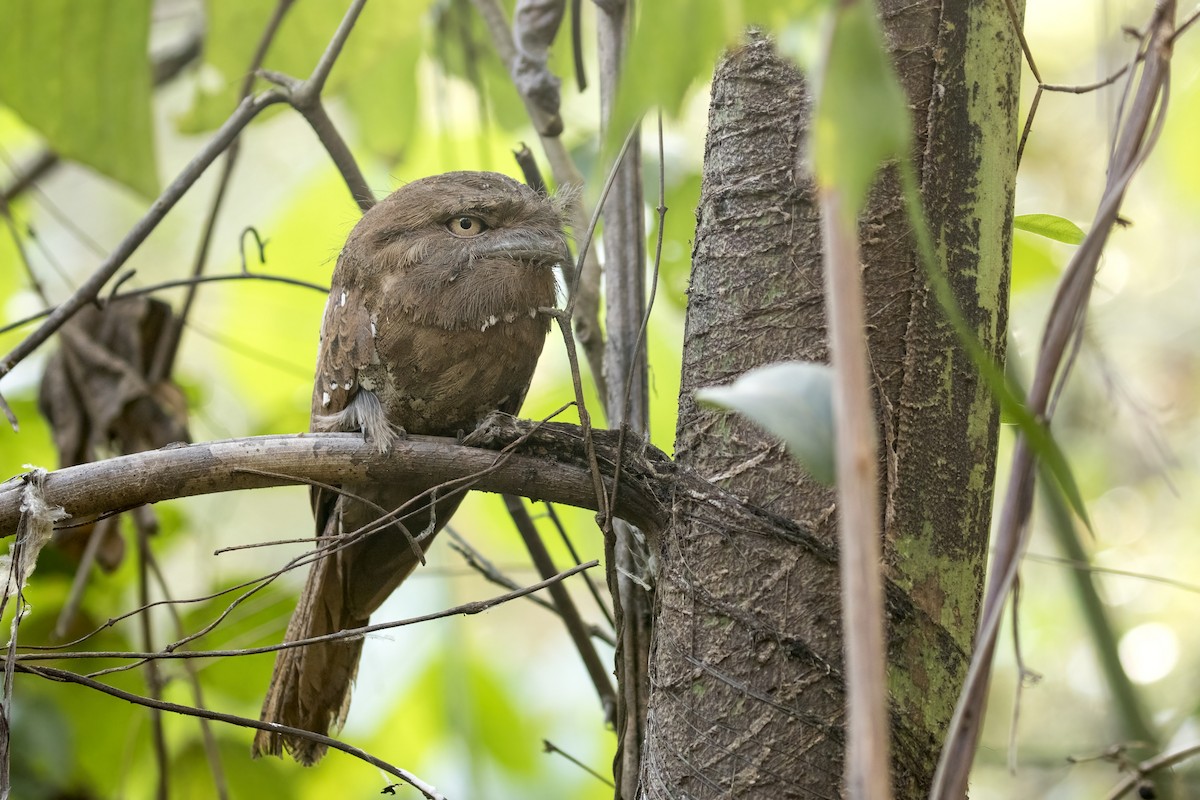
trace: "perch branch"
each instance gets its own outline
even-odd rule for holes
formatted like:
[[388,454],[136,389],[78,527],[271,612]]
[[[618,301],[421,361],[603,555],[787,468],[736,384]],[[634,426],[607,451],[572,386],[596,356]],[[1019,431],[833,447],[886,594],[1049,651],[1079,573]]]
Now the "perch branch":
[[[517,494],[594,509],[604,500],[607,486],[593,483],[600,477],[598,459],[593,473],[583,457],[580,429],[574,425],[546,424],[530,444],[553,458],[511,453],[499,465],[494,451],[456,444],[453,440],[413,435],[396,445],[390,456],[379,454],[357,434],[300,434],[265,436],[176,446],[122,456],[61,469],[45,477],[46,502],[65,507],[75,520],[117,510],[179,497],[318,481],[338,484],[353,480],[392,480],[417,474],[434,481],[454,480],[471,473],[487,471],[474,481],[472,489]],[[626,463],[621,479],[627,482],[617,514],[644,528],[658,531],[665,523],[663,500],[630,478],[630,463]],[[23,481],[18,478],[0,485],[0,536],[11,536],[18,524]],[[610,482],[616,470],[609,458],[614,449],[611,437],[596,436],[599,450],[605,454],[603,484]],[[667,457],[647,451],[638,457],[665,461]],[[532,424],[518,421],[513,427]]]

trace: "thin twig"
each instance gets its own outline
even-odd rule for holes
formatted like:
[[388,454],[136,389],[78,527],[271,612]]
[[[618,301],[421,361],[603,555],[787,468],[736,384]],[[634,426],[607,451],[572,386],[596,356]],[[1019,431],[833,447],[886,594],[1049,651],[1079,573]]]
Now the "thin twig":
[[[216,739],[208,720],[200,717],[199,721],[202,742],[209,765],[217,797],[221,800],[228,800],[229,791]],[[174,624],[177,636],[184,636],[183,620],[171,597],[170,586],[155,557],[151,548],[147,547],[143,554],[150,574],[158,585],[158,589],[166,601],[166,606]],[[190,660],[184,660],[183,664],[192,693],[194,706],[198,708],[206,708],[202,686],[199,680],[197,668]],[[149,507],[145,506],[135,510],[135,520],[139,513],[148,514],[152,513]],[[138,526],[143,527],[140,520]]]
[[[241,151],[241,138],[234,139],[226,152],[221,171],[193,262],[192,277],[197,279],[205,271],[217,222],[233,172]],[[190,284],[177,314],[158,347],[150,375],[151,383],[163,380],[172,373],[183,331],[194,303],[199,282]],[[238,103],[252,94],[256,71],[260,68],[285,15],[296,0],[279,0],[262,33],[239,91]]]
[[31,287],[45,304],[49,304],[50,300],[30,261],[26,252],[20,232],[13,217],[7,200],[0,198],[0,214],[4,219],[20,261],[26,271]]
[[[635,352],[641,350],[646,336],[649,320],[654,307],[658,284],[664,238],[665,217],[668,209],[665,203],[665,172],[662,115],[660,110],[657,115],[658,177],[659,200],[656,208],[657,220],[657,227],[655,251],[652,267],[650,290],[634,345]],[[630,362],[628,373],[625,377],[622,420],[628,418],[632,399],[633,373],[638,361]],[[619,430],[617,450],[617,464],[622,462],[628,425],[622,423]],[[616,481],[613,486],[609,509],[616,507],[620,485],[620,481]]]
[[583,571],[598,566],[599,561],[591,560],[524,587],[483,600],[465,603],[451,608],[414,617],[368,625],[313,637],[250,648],[205,650],[164,649],[157,651],[83,651],[19,653],[13,656],[14,661],[23,664],[32,662],[77,659],[115,659],[144,661],[241,657],[264,654],[326,642],[360,639],[374,633],[451,617],[477,615],[495,607],[555,585]]
[[1027,64],[1038,83],[1042,84],[1042,79],[1029,45],[1026,39],[1020,17],[1012,0],[1004,0],[1005,8],[1015,33],[1018,39]]
[[319,94],[312,93],[310,81],[300,81],[285,74],[269,70],[260,70],[261,75],[284,90],[291,105],[305,118],[332,159],[357,205],[364,212],[370,209],[375,203],[374,195],[350,149],[325,110]]
[[[607,719],[612,720],[616,705],[616,695],[608,674],[608,670],[601,660],[584,622],[570,594],[562,584],[556,583],[549,587],[552,600],[596,690]],[[504,499],[505,505],[539,574],[545,579],[557,574],[557,570],[521,498],[505,494]]]
[[[582,563],[582,559],[578,553],[564,525],[556,511],[553,503],[547,501],[545,505],[546,513],[554,526],[559,533],[560,537],[575,563]],[[585,573],[584,578],[589,590],[599,609],[611,628],[616,625],[611,611],[604,602],[598,588],[589,573]]]
[[1200,754],[1200,744],[1195,744],[1170,753],[1163,754],[1136,764],[1132,773],[1125,776],[1120,783],[1112,789],[1105,800],[1118,800],[1131,790],[1137,788],[1145,777],[1155,772],[1190,759]]
[[[152,707],[149,712],[151,733],[157,775],[156,796],[158,800],[167,800],[169,793],[169,759],[163,727],[162,712]],[[138,561],[137,582],[140,605],[144,607],[149,604],[148,553],[149,547],[147,531],[143,525],[136,525],[136,534]],[[155,701],[161,701],[163,681],[157,663],[150,661],[145,664],[145,677],[148,697]],[[154,646],[153,641],[152,614],[144,613],[139,616],[140,632],[144,648],[149,652]]]
[[544,752],[559,755],[611,788],[615,788],[615,784],[610,780],[591,768],[575,757],[558,747],[548,740],[543,739]]
[[392,775],[421,792],[428,800],[445,800],[444,796],[434,787],[410,772],[394,766],[362,750],[330,737],[276,723],[270,723],[204,709],[199,709],[144,697],[121,690],[82,675],[55,668],[18,665],[18,671],[58,682],[72,683],[87,687],[127,702],[177,714],[200,717],[233,725],[306,738],[351,755]]
[[[171,289],[205,283],[246,280],[255,280],[278,283],[312,290],[327,294],[329,290],[326,286],[286,276],[247,272],[221,275],[206,275],[170,280],[131,290],[110,295],[109,302],[126,298],[148,295]],[[56,307],[51,307],[0,327],[0,335],[49,316],[56,312]]]

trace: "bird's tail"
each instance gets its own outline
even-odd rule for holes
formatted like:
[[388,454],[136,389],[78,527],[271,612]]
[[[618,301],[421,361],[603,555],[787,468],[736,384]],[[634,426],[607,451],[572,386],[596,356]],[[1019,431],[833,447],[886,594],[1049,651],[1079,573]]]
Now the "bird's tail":
[[[438,500],[434,510],[419,509],[399,522],[384,527],[357,541],[347,543],[314,563],[287,631],[285,642],[295,642],[368,625],[370,616],[415,569],[434,536],[451,516],[462,498],[460,494]],[[355,637],[280,649],[261,715],[262,721],[327,735],[342,726],[347,714],[352,686],[362,650],[362,637]],[[424,492],[424,486],[392,483],[354,487],[358,501],[336,499],[326,490],[315,490],[313,501],[318,527],[331,542],[344,533],[365,530],[378,522],[381,510],[397,509]],[[261,730],[255,735],[253,755],[281,755],[285,748],[298,762],[310,766],[323,756],[328,747],[300,734]],[[410,530],[417,532],[421,540],[419,545]]]
[[[327,735],[344,723],[362,649],[362,637],[317,643],[280,650],[261,714],[262,721]],[[305,589],[287,630],[285,642],[294,642],[367,625],[370,617],[358,618],[346,607],[338,557],[321,558],[312,566]],[[285,748],[300,764],[312,765],[326,753],[326,745],[296,734],[258,730],[253,743],[253,756],[280,755]]]

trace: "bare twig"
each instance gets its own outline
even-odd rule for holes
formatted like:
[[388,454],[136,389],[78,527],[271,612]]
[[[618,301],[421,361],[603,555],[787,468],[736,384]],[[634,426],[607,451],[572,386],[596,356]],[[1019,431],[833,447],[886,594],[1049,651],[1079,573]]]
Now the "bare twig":
[[[665,220],[668,209],[665,203],[665,171],[662,115],[660,110],[657,115],[657,129],[658,181],[659,199],[656,207],[657,225],[655,252],[652,268],[649,294],[635,340],[634,350],[645,356],[645,339],[656,296],[661,263],[661,257],[665,231]],[[622,419],[626,419],[630,416],[633,397],[634,378],[632,374],[638,362],[631,362],[625,380],[625,388]],[[618,448],[618,463],[623,455],[628,426],[622,424],[619,431]],[[609,507],[616,507],[620,482],[614,485]]]
[[[552,599],[593,683],[605,712],[606,719],[612,720],[616,706],[616,695],[607,671],[590,637],[588,629],[567,589],[559,583],[548,588]],[[545,579],[557,574],[557,569],[520,497],[506,494],[504,498],[505,504],[539,574]]]
[[144,697],[121,690],[82,675],[55,668],[18,665],[18,671],[58,682],[75,683],[128,702],[168,712],[189,716],[195,716],[238,726],[307,738],[348,754],[374,766],[392,775],[421,792],[428,800],[445,800],[444,796],[434,787],[412,773],[392,765],[364,751],[327,736],[300,729],[203,709],[199,709]]
[[1118,800],[1132,790],[1139,787],[1147,776],[1161,770],[1190,759],[1200,754],[1200,744],[1195,744],[1170,753],[1160,755],[1133,765],[1133,770],[1122,779],[1106,796],[1106,800]]
[[558,754],[573,764],[577,766],[609,787],[615,788],[615,784],[610,780],[591,768],[575,757],[558,747],[548,740],[543,740],[544,752],[552,754]]
[[[197,279],[205,270],[218,217],[235,167],[239,158],[241,137],[234,139],[226,152],[221,171],[193,262],[192,276]],[[158,347],[150,374],[151,383],[163,380],[171,374],[184,328],[187,322],[196,297],[198,283],[191,283],[181,304],[179,313],[174,317],[171,325]],[[288,10],[294,4],[294,0],[279,0],[263,31],[240,88],[238,101],[241,102],[251,95],[255,75],[265,59],[268,50]]]
[[281,73],[269,70],[260,70],[261,75],[284,90],[289,103],[304,116],[340,172],[354,200],[362,211],[368,210],[375,204],[375,198],[352,153],[325,110],[319,94],[313,91],[311,81],[300,81]]
[[48,296],[30,262],[19,230],[13,217],[7,200],[0,198],[0,214],[3,218],[11,236],[20,261],[26,271],[31,287],[44,303],[49,304]]
[[[156,791],[157,800],[167,800],[169,793],[169,762],[161,711],[152,707],[149,712],[151,733],[157,774]],[[148,557],[149,545],[146,527],[138,523],[136,533],[138,561],[137,583],[140,603],[144,608],[149,602]],[[161,701],[163,680],[157,663],[152,661],[145,664],[145,677],[148,696],[155,701]],[[140,632],[144,648],[149,651],[153,649],[154,643],[151,613],[144,613],[139,616]]]
[[[174,288],[206,283],[245,280],[254,280],[279,283],[312,290],[327,294],[329,287],[285,276],[246,272],[223,275],[205,275],[165,281],[136,289],[112,294],[107,298],[109,302],[125,298],[148,295]],[[5,333],[49,316],[57,309],[52,307],[0,327],[0,334]]]
[[[582,561],[565,527],[555,509],[553,503],[547,502],[545,506],[547,515],[558,532],[562,541],[576,564]],[[590,574],[584,573],[584,580],[598,607],[611,627],[616,625],[611,611],[603,600],[597,586],[592,580]]]
[[13,656],[14,661],[21,663],[76,659],[115,659],[147,661],[239,657],[264,654],[326,642],[358,639],[373,633],[414,625],[455,616],[477,615],[495,607],[558,584],[570,577],[598,565],[596,559],[563,571],[538,582],[488,599],[466,603],[451,608],[414,617],[374,624],[314,637],[249,648],[236,649],[196,650],[165,649],[157,651],[111,651],[45,652],[23,653]]

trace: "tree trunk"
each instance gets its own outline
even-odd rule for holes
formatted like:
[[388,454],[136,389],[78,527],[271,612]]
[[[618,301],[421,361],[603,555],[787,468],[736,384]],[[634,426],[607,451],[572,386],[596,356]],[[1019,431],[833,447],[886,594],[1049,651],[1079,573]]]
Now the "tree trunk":
[[[647,735],[643,754],[642,797],[835,797],[842,793],[845,703],[837,573],[805,543],[738,526],[716,527],[696,515],[696,498],[677,491],[671,526],[661,542]],[[881,448],[894,778],[898,798],[924,796],[965,670],[982,588],[998,422],[995,402],[937,304],[916,254],[894,172],[885,170],[860,221],[868,323]],[[698,387],[726,383],[752,367],[784,359],[826,360],[819,224],[811,179],[803,170],[810,102],[799,74],[762,39],[755,37],[724,60],[714,79],[688,311],[676,447],[677,462],[772,514],[796,521],[832,550],[836,518],[833,494],[800,471],[779,444],[740,417],[697,407],[692,394]],[[1003,358],[1015,164],[1019,48],[1003,4],[880,2],[895,63],[913,109],[917,167],[935,244],[960,307],[988,353]]]

